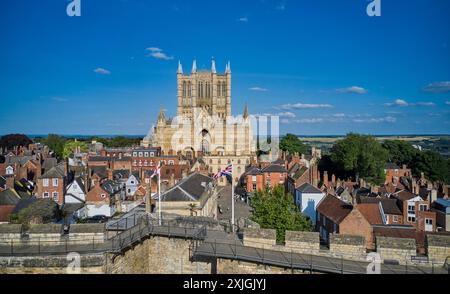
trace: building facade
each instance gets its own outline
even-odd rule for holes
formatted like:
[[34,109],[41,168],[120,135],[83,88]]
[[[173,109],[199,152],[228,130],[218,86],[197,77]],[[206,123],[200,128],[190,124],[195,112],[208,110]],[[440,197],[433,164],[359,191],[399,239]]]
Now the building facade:
[[[220,156],[222,164],[210,166],[213,172],[225,168],[228,162],[238,160],[249,163],[256,153],[256,146],[252,130],[251,119],[246,105],[243,115],[236,117],[231,116],[231,83],[232,77],[230,64],[228,63],[224,74],[217,74],[215,62],[213,60],[211,71],[198,71],[195,60],[190,74],[185,76],[180,62],[177,74],[177,92],[178,100],[177,117],[167,120],[165,111],[161,108],[156,126],[152,129],[142,143],[142,147],[160,147],[163,155],[182,155],[189,159],[193,159],[197,157],[203,157],[206,162],[213,161],[218,163]],[[236,178],[240,177],[245,170],[241,168],[241,174],[235,174]]]

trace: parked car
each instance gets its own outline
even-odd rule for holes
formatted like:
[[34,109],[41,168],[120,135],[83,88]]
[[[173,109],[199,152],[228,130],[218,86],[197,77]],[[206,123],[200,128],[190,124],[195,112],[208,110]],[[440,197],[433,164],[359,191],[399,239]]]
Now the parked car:
[[97,215],[86,219],[85,222],[88,223],[105,223],[107,222],[109,218],[107,216],[103,215]]

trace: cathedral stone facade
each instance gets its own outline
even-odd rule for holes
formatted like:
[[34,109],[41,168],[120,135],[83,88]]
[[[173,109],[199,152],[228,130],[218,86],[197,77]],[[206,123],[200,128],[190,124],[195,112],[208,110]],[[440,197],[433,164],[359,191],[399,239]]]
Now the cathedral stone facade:
[[161,108],[156,126],[150,132],[141,144],[145,147],[161,147],[163,153],[167,155],[183,155],[191,159],[201,157],[208,166],[210,173],[215,173],[233,162],[235,169],[235,177],[238,178],[245,170],[245,166],[249,164],[254,160],[256,152],[256,145],[252,130],[252,122],[246,105],[243,115],[235,117],[231,116],[231,86],[232,76],[230,63],[228,63],[224,74],[217,74],[215,62],[213,59],[211,71],[198,71],[194,60],[190,75],[183,74],[183,69],[180,62],[177,73],[177,89],[178,103],[177,116],[172,119],[167,119],[163,108]]

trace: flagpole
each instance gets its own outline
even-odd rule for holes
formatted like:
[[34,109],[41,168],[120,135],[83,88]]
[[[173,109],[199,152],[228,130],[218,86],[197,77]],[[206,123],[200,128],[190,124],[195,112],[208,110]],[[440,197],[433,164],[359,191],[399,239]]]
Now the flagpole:
[[161,196],[161,185],[160,181],[161,173],[159,170],[158,177],[158,204],[159,222],[159,226],[163,225],[162,224],[162,217]]
[[231,218],[232,231],[234,234],[235,230],[235,211],[234,190],[234,164],[232,160],[232,167],[231,171],[232,181],[231,193],[232,207],[232,220]]

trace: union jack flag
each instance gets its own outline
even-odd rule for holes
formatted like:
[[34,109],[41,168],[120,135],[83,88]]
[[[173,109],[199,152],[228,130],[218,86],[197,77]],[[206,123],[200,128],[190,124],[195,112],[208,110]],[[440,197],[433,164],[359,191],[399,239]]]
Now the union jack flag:
[[159,163],[155,171],[153,171],[153,175],[152,173],[151,178],[153,178],[158,175],[159,176],[160,176],[161,170],[161,164]]
[[232,176],[232,169],[233,169],[232,165],[230,165],[223,170],[216,174],[213,178],[216,180],[224,176]]

